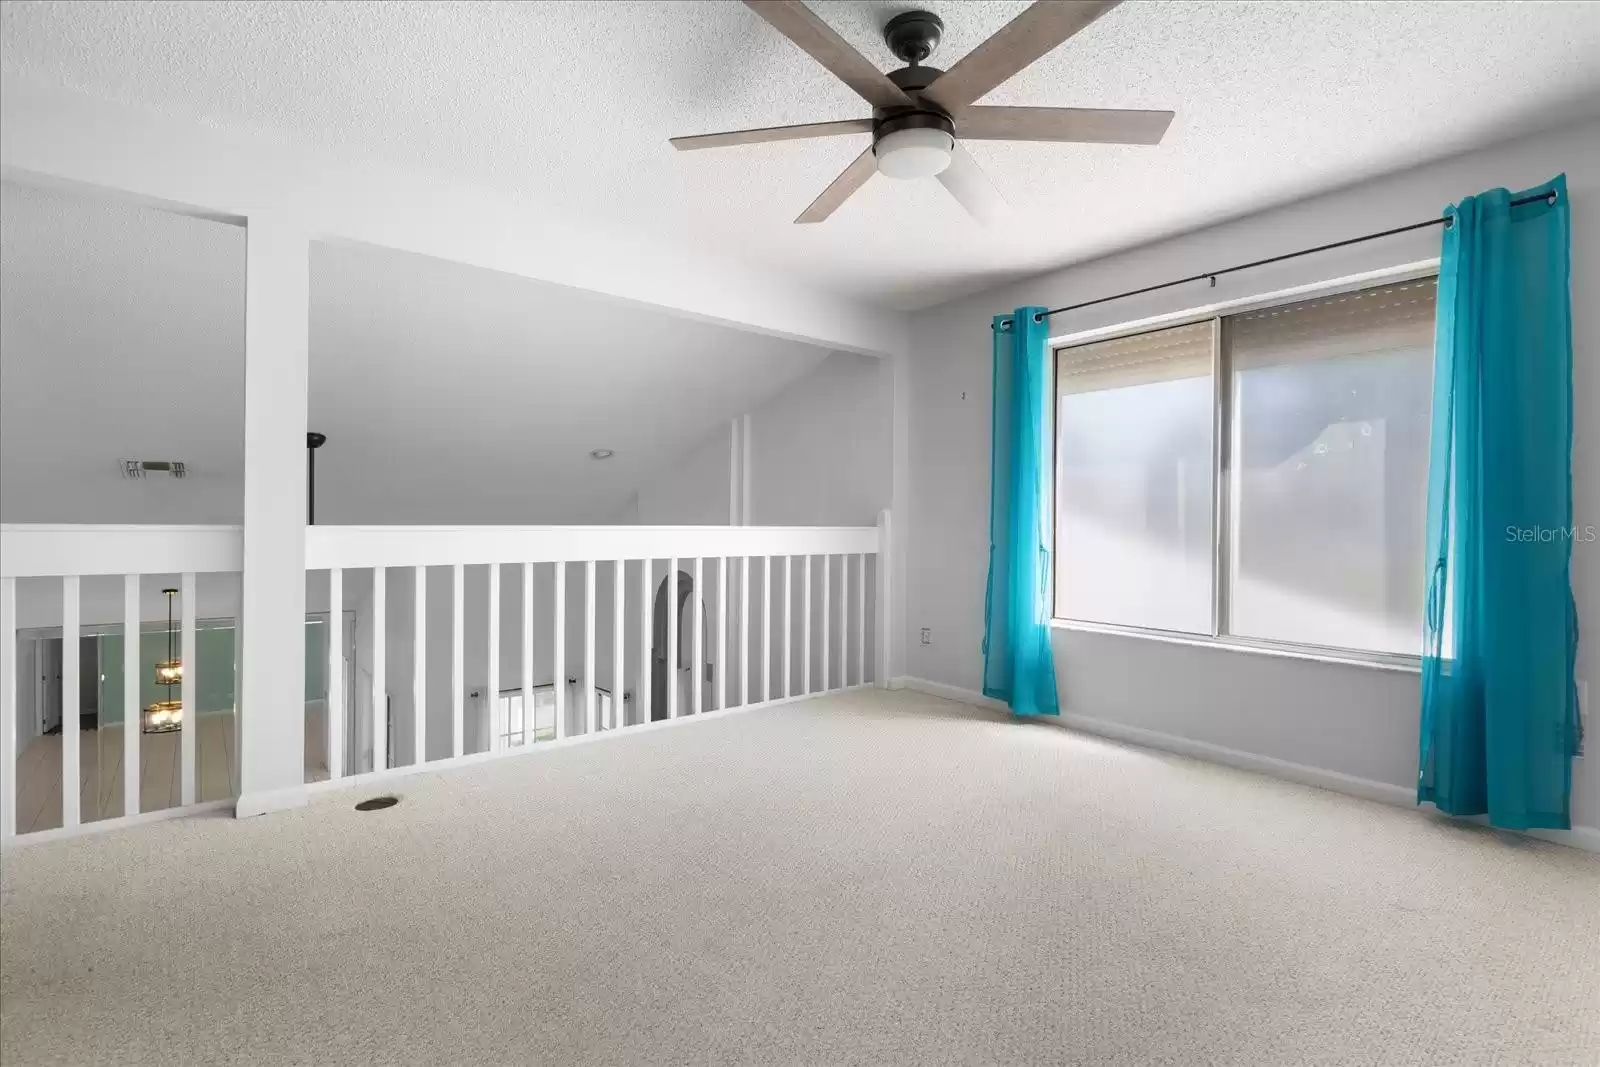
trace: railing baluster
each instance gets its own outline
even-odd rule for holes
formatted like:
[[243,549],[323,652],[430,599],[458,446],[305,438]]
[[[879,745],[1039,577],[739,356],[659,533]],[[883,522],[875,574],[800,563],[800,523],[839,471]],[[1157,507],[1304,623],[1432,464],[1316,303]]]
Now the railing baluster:
[[554,618],[552,679],[554,700],[555,734],[557,741],[566,737],[565,704],[565,628],[566,616],[565,603],[566,565],[564,561],[556,561],[554,565]]
[[451,568],[452,593],[452,617],[451,702],[452,730],[451,753],[453,757],[460,757],[464,751],[465,658],[464,653],[464,564],[456,563]]
[[763,702],[770,701],[772,697],[771,680],[771,635],[772,613],[771,580],[772,574],[771,555],[762,556],[763,562],[762,632],[762,670]]
[[[63,635],[62,645],[61,710],[62,761],[61,773],[62,795],[62,828],[76,827],[80,821],[81,762],[80,757],[80,579],[76,574],[62,577]],[[15,719],[3,726],[14,730]]]
[[865,608],[867,589],[866,554],[858,552],[857,557],[858,564],[859,588],[857,604],[857,677],[859,685],[866,685],[865,651],[866,643]]
[[[233,634],[232,679],[233,705],[233,726],[231,734],[231,770],[229,782],[230,797],[236,798],[240,795],[242,770],[239,754],[242,750],[242,719],[240,695],[242,691],[242,662],[243,656],[242,621],[236,617]],[[136,667],[132,676],[137,681]]]
[[[140,591],[140,575],[127,573],[124,577],[123,632],[123,706],[122,711],[123,733],[123,816],[138,814],[140,809],[141,732],[140,713],[140,648],[141,632],[139,599]],[[4,721],[11,722],[15,718],[7,717]],[[238,641],[238,629],[234,639]]]
[[533,686],[534,576],[532,563],[526,562],[521,564],[522,590],[521,674],[523,745],[534,744],[534,693]]
[[850,684],[849,653],[849,624],[850,608],[849,589],[850,557],[846,554],[841,554],[840,580],[841,584],[840,603],[839,642],[839,688],[848,688]]
[[18,770],[16,698],[17,694],[16,633],[16,579],[0,577],[0,841],[8,841],[15,836],[17,824]]
[[713,668],[717,674],[717,712],[728,707],[728,557],[717,555],[717,665]]
[[693,612],[692,656],[694,667],[692,687],[692,714],[699,714],[704,711],[703,698],[704,649],[703,644],[703,557],[695,556],[693,582]]
[[811,690],[811,644],[812,556],[808,554],[804,557],[803,579],[804,585],[803,598],[802,643],[803,678],[801,690],[802,694],[809,694]]
[[638,719],[641,724],[651,722],[652,712],[652,681],[651,677],[652,655],[652,600],[653,558],[646,557],[641,559],[640,606],[640,647],[638,669],[638,679],[636,684]]
[[786,698],[793,695],[792,658],[792,628],[793,604],[792,555],[785,555],[783,571],[784,592],[783,599],[783,680],[782,695]]
[[[182,706],[180,789],[181,804],[187,807],[197,801],[198,702],[196,698],[199,684],[196,648],[196,620],[197,612],[196,577],[193,572],[185,572],[180,576],[181,624],[181,660],[183,673],[180,691]],[[303,717],[303,705],[299,711]]]
[[591,735],[597,731],[596,704],[597,700],[595,668],[596,658],[596,561],[589,560],[585,562],[585,584],[584,601],[585,605],[584,644],[584,699],[585,733]]
[[823,557],[821,592],[821,690],[826,693],[830,688],[830,623],[831,619],[830,602],[830,587],[831,555],[824,554]]
[[389,767],[388,702],[386,669],[387,657],[387,568],[379,566],[372,568],[372,605],[373,627],[372,670],[372,705],[370,709],[372,737],[372,772],[381,772]]
[[667,718],[672,719],[678,718],[677,685],[678,653],[678,559],[673,557],[668,560],[667,646],[666,678]]
[[626,705],[624,675],[624,627],[626,560],[618,559],[613,562],[613,642],[610,729],[620,729],[625,723]]
[[740,556],[740,623],[739,627],[740,705],[744,706],[750,702],[749,698],[750,686],[748,665],[749,653],[749,556]]
[[342,777],[343,765],[343,666],[341,652],[343,641],[343,613],[342,602],[343,584],[342,569],[336,567],[329,570],[329,607],[327,631],[327,691],[325,703],[326,757],[329,781]]
[[427,567],[418,565],[414,570],[413,667],[413,728],[414,764],[421,767],[426,761],[426,641],[426,583]]
[[891,623],[892,539],[893,515],[887,508],[879,512],[878,527],[878,550],[876,556],[875,618],[874,622],[875,642],[874,684],[880,688],[887,688],[890,683],[890,642],[888,638]]
[[481,721],[487,722],[490,735],[486,747],[488,751],[497,752],[505,748],[504,739],[510,724],[504,720],[499,699],[500,673],[501,564],[491,561],[488,572],[488,621],[486,703]]

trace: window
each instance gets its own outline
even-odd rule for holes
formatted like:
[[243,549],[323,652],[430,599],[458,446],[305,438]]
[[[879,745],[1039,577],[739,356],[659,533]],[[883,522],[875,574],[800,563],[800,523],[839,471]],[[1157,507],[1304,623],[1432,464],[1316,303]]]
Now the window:
[[1432,278],[1333,295],[1057,350],[1056,615],[1071,620],[1267,643],[1391,655],[1416,655],[1422,626],[1428,448],[1435,284]]
[[1060,350],[1057,356],[1057,614],[1073,618],[1160,629],[1210,633],[1212,612],[1213,442],[1212,321]]

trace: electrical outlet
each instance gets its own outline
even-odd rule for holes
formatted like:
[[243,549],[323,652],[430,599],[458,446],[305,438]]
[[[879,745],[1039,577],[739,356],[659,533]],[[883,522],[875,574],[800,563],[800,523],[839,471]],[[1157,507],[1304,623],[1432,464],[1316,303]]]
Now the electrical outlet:
[[925,627],[920,629],[920,641],[921,645],[927,646],[932,644],[931,632],[930,628]]

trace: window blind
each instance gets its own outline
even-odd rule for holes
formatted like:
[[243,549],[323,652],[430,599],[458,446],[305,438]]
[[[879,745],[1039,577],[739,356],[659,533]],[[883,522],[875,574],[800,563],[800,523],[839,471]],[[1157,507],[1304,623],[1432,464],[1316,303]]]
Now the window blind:
[[1432,347],[1437,279],[1429,278],[1405,283],[1325,297],[1233,316],[1228,319],[1228,345],[1233,367],[1238,370],[1387,351]]
[[1212,323],[1207,321],[1060,349],[1057,354],[1057,390],[1060,395],[1106,390],[1210,375],[1212,367]]

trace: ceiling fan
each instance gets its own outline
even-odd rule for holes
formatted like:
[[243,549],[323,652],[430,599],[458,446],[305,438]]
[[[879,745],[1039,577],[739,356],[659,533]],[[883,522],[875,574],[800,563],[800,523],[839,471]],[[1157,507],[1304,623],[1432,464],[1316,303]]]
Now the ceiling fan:
[[801,224],[823,222],[876,171],[896,180],[935,177],[970,214],[983,223],[1004,215],[1006,203],[960,142],[971,139],[1156,145],[1174,117],[1172,111],[977,106],[972,103],[1105,14],[1121,0],[1039,0],[945,71],[922,64],[936,49],[944,27],[937,15],[919,10],[897,14],[886,24],[883,35],[891,51],[908,65],[884,74],[799,0],[745,0],[745,4],[873,105],[872,117],[672,138],[670,143],[681,151],[785,140],[871,133],[873,141],[794,221]]

